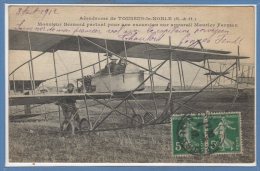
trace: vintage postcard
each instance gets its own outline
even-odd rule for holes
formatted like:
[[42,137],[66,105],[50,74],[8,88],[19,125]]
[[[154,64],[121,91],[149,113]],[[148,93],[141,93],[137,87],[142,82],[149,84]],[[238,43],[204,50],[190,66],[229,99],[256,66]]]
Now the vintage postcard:
[[255,165],[255,159],[255,58],[255,18],[256,6],[186,6],[130,5],[7,5],[6,41],[7,49],[6,58],[7,84],[6,139],[6,166],[71,165],[75,166],[84,165],[147,165],[161,166],[203,164],[214,165]]

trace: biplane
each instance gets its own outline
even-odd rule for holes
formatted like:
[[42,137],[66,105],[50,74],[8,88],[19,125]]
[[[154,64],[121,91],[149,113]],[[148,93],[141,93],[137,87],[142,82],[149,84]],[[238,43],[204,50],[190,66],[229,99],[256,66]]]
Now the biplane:
[[[238,75],[238,67],[240,60],[249,58],[245,56],[233,55],[229,51],[205,49],[201,46],[201,48],[172,46],[170,36],[168,45],[140,42],[135,42],[120,40],[114,40],[72,35],[63,35],[35,32],[30,32],[15,30],[9,30],[9,50],[26,51],[30,51],[30,59],[9,73],[9,90],[16,92],[23,92],[19,94],[15,93],[9,95],[9,106],[25,105],[28,112],[28,105],[35,105],[52,104],[64,98],[72,98],[78,101],[84,102],[84,112],[86,115],[84,130],[89,131],[108,130],[139,127],[147,125],[164,123],[173,114],[181,107],[191,108],[186,104],[215,82],[220,76],[236,82]],[[207,71],[209,76],[216,75],[206,85],[197,90],[185,89],[185,82],[182,64],[183,61]],[[71,51],[78,52],[78,59],[80,63],[80,68],[60,75],[57,74],[56,60],[55,55],[58,51]],[[49,78],[42,80],[37,80],[35,77],[34,61],[46,53],[53,55],[53,68],[55,75]],[[59,88],[58,78],[65,77],[75,72],[79,72],[81,78],[76,79],[77,85],[77,91],[70,94],[63,93],[58,90]],[[214,71],[205,65],[210,60],[225,60],[234,61],[225,70],[220,72]],[[40,94],[34,92],[42,83],[55,79],[56,87],[56,94],[50,94],[47,92]],[[172,63],[177,61],[180,81],[183,88],[179,90],[173,89],[173,84]],[[28,65],[29,69],[30,80],[14,80],[14,75],[22,67]],[[96,53],[97,62],[89,64],[82,63],[82,53],[86,52]],[[164,90],[156,90],[155,85],[155,76],[165,80],[168,87]],[[128,59],[139,58],[147,61],[148,68]],[[169,73],[160,74],[158,71],[164,67],[169,67]],[[229,71],[233,69],[236,70],[236,78],[228,76]],[[93,73],[84,74],[84,70],[88,68],[93,68]],[[152,65],[152,60],[160,61],[156,66]],[[61,112],[58,105],[59,120],[61,124]],[[91,114],[93,106],[98,106],[95,109],[95,115]],[[32,55],[32,51],[42,52],[35,56]],[[25,116],[31,117],[32,115],[25,111]],[[118,59],[113,64],[112,57]],[[118,119],[121,124],[113,124]],[[109,124],[104,124],[112,117]],[[101,63],[105,63],[105,67],[101,67]],[[204,65],[197,64],[203,61]],[[123,119],[128,120],[126,125]],[[101,56],[106,58],[101,60]],[[149,85],[149,90],[145,89]],[[119,116],[123,118],[120,121]],[[174,103],[178,104],[177,108]]]

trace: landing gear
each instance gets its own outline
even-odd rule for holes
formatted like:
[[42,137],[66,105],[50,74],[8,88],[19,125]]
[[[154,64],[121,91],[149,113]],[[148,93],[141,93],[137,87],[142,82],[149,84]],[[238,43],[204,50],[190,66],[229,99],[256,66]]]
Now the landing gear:
[[90,127],[89,123],[86,118],[82,118],[79,125],[80,131],[87,131],[91,128]]
[[[74,134],[80,131],[88,131],[90,127],[88,122],[86,118],[83,118],[79,121],[81,122],[74,121],[69,122],[70,121],[64,121],[61,126],[61,131],[66,134]],[[72,123],[72,122],[73,122],[73,126]],[[74,132],[73,130],[74,128]]]
[[61,132],[64,134],[73,134],[72,130],[72,126],[70,122],[66,121],[63,121],[62,125],[61,126]]
[[142,116],[138,114],[134,114],[132,117],[131,125],[134,127],[141,127],[142,126],[144,122]]
[[144,115],[143,119],[145,124],[149,123],[153,120],[155,119],[153,115],[150,113],[146,112]]

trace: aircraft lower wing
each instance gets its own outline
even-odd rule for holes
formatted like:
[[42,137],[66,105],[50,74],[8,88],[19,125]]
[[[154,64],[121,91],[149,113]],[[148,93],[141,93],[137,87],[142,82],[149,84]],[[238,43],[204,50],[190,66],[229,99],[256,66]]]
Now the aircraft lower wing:
[[[71,98],[77,100],[84,100],[84,98],[89,99],[107,99],[111,97],[111,98],[116,99],[120,99],[124,98],[133,99],[135,98],[139,100],[150,100],[154,97],[159,99],[162,98],[168,98],[169,96],[169,91],[158,91],[153,93],[149,92],[135,92],[130,96],[128,96],[130,92],[119,93],[115,93],[111,95],[111,93],[86,93],[62,94],[51,94],[41,95],[43,94],[37,95],[19,95],[9,96],[9,105],[12,106],[20,105],[39,104],[48,104],[57,102],[65,98]],[[190,95],[195,93],[198,91],[172,91],[172,96],[174,96],[174,98],[178,98]]]
[[86,95],[86,98],[89,99],[93,98],[98,99],[103,99],[110,98],[111,94],[109,93],[88,93],[89,95],[88,97],[86,94],[82,93],[74,93],[72,94],[48,94],[30,95],[18,95],[10,96],[9,99],[9,105],[12,106],[19,105],[38,104],[45,104],[54,103],[59,101],[65,98],[71,98],[77,100],[84,100],[85,96]]
[[[131,96],[127,99],[133,99],[135,98],[139,100],[152,100],[153,98],[160,99],[164,98],[165,99],[169,97],[170,92],[168,91],[158,91],[152,92],[138,91],[133,93],[133,96]],[[175,98],[180,98],[186,96],[188,96],[197,92],[199,91],[197,89],[196,91],[190,90],[186,90],[182,91],[172,91],[172,96]],[[113,98],[122,98],[126,97],[127,93],[115,93],[113,96]]]

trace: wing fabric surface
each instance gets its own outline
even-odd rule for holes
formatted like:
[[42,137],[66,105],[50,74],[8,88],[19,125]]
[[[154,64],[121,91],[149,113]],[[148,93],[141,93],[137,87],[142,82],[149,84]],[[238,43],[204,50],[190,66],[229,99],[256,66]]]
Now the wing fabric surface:
[[[87,37],[80,37],[80,50],[83,52],[106,53],[106,46],[109,54],[111,50],[111,52],[124,57],[126,56],[136,58],[149,58],[156,60],[165,60],[169,59],[170,55],[173,54],[173,60],[188,61],[200,62],[206,59],[221,60],[234,59],[238,59],[249,58],[247,57],[227,55],[231,52],[227,51],[194,48],[188,48],[176,46],[171,46],[171,48],[167,45],[144,43],[119,40],[115,40]],[[79,51],[78,40],[78,36],[72,35],[61,35],[45,33],[33,32],[28,33],[24,31],[9,30],[9,50],[29,50],[29,44],[28,37],[30,37],[31,46],[31,50],[34,51],[50,52],[60,50],[75,51]],[[126,49],[127,55],[125,52]]]
[[199,62],[207,59],[218,60],[223,60],[238,59],[242,59],[247,58],[249,57],[240,56],[228,55],[220,53],[215,53],[202,50],[198,51],[199,50],[195,50],[189,49],[190,50],[185,49],[175,48],[158,48],[156,49],[152,49],[144,51],[144,54],[147,56],[151,55],[150,56],[151,59],[156,59],[160,58],[164,60],[169,59],[169,58],[172,53],[173,60],[186,61],[190,61]]
[[[43,94],[37,95],[21,95],[9,96],[9,105],[12,106],[18,105],[37,104],[48,104],[56,102],[62,99],[63,98],[72,98],[78,100],[82,100],[85,98],[85,94],[81,93],[82,94],[76,93],[78,94],[49,94],[41,95]],[[98,99],[110,98],[110,93],[91,93],[91,97]]]
[[[63,41],[68,39],[69,37],[70,36],[56,35],[52,34],[48,34],[32,32],[19,31],[13,30],[9,30],[9,49],[12,50],[29,50],[29,42],[28,35],[30,38],[31,46],[31,50],[33,51],[52,52],[52,49],[51,49],[54,45],[58,44]],[[29,32],[29,36],[28,34]]]
[[[34,95],[20,95],[10,96],[9,99],[9,105],[12,106],[18,105],[37,104],[48,104],[56,102],[62,99],[63,98],[73,98],[76,100],[84,100],[84,99],[86,95],[86,99],[107,99],[111,97],[111,93],[85,93],[87,94],[81,93],[78,93],[74,94],[64,94]],[[136,92],[132,95],[136,98],[149,100],[152,99],[153,95],[151,92]],[[180,97],[190,95],[197,92],[198,91],[175,91],[171,93],[176,97]],[[169,95],[169,91],[160,91],[158,92],[154,92],[155,97],[162,98],[167,98]],[[112,98],[117,99],[125,98],[128,94],[129,93],[117,93],[112,95]]]
[[[74,51],[79,51],[78,42],[78,36],[72,35],[74,36],[66,35],[61,35],[45,33],[30,32],[29,34],[31,45],[31,50],[34,51],[51,52],[59,50]],[[106,40],[106,44],[104,39],[95,38],[87,37],[80,37],[81,44],[80,51],[85,52],[106,53],[105,47],[107,42],[107,48],[114,53],[118,54],[124,50],[124,42],[119,40]],[[29,50],[28,32],[12,30],[9,30],[9,50]],[[132,42],[126,42],[126,46],[129,47],[136,46],[144,43]],[[100,48],[99,46],[104,47]]]

